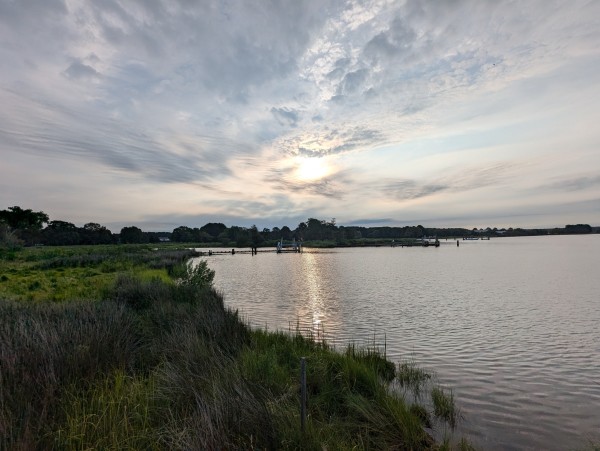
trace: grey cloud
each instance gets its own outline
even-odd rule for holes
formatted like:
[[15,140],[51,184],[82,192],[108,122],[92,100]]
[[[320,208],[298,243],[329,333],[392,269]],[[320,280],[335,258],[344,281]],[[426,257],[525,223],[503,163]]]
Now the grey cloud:
[[313,182],[298,182],[287,180],[283,180],[271,181],[276,188],[285,192],[303,194],[315,195],[327,198],[336,199],[342,199],[344,195],[343,191],[337,187],[335,181],[330,178],[326,178]]
[[395,18],[391,23],[389,29],[380,33],[371,39],[366,45],[364,49],[365,56],[375,59],[380,57],[393,58],[405,55],[409,53],[416,39],[417,35],[415,31],[401,18]]
[[174,153],[164,147],[151,135],[141,131],[130,123],[118,120],[104,118],[93,113],[79,114],[54,104],[46,104],[21,97],[20,103],[29,104],[25,115],[18,103],[13,104],[16,94],[5,98],[14,106],[10,115],[0,112],[0,123],[5,124],[0,129],[0,142],[9,142],[23,152],[59,157],[65,155],[98,161],[111,168],[136,174],[149,180],[164,183],[188,182],[193,183],[216,179],[230,174],[225,157],[220,151],[221,147],[230,145],[224,140],[207,143],[206,147],[202,145],[202,140],[198,138],[196,147],[190,148],[180,147],[184,152]]
[[336,61],[334,65],[334,69],[327,74],[327,78],[332,79],[341,79],[346,72],[351,62],[350,58],[341,58]]
[[292,127],[296,127],[299,119],[299,115],[298,111],[293,109],[287,108],[277,108],[273,107],[270,111],[276,119],[281,125],[286,125]]
[[564,180],[545,185],[540,188],[546,189],[550,189],[572,191],[578,191],[598,186],[600,186],[600,176],[583,176]]
[[369,70],[365,69],[360,69],[355,71],[347,73],[344,77],[338,88],[339,95],[345,94],[346,95],[355,93],[359,91],[369,74]]
[[466,167],[460,170],[453,172],[438,179],[439,183],[447,185],[454,191],[467,191],[501,183],[510,175],[510,171],[517,164],[509,163],[498,163],[490,165]]
[[[247,203],[243,201],[236,201],[230,210],[228,202],[227,209],[216,213],[209,214],[146,215],[139,221],[133,224],[147,231],[170,231],[179,226],[184,225],[191,227],[200,227],[209,222],[221,222],[228,226],[250,227],[255,224],[260,231],[265,227],[271,228],[287,226],[293,229],[300,223],[311,217],[319,217],[320,213],[311,209],[307,210],[298,208],[291,195],[277,195],[270,201]],[[110,223],[106,225],[114,231],[118,232],[122,227],[132,225],[131,223]],[[209,206],[222,207],[221,205],[208,202]],[[268,211],[270,215],[264,215],[263,211]]]
[[395,222],[393,218],[378,218],[376,219],[358,219],[350,221],[342,225],[353,226],[361,226],[365,225],[368,226],[380,224],[383,225],[388,225]]
[[67,77],[71,79],[99,78],[101,74],[94,69],[94,68],[79,61],[74,61],[64,72]]
[[510,176],[510,170],[515,165],[507,163],[499,163],[490,166],[474,167],[466,168],[460,171],[455,171],[450,174],[439,177],[430,181],[422,182],[410,179],[390,180],[386,180],[375,190],[380,190],[391,198],[402,200],[416,199],[426,197],[436,193],[445,192],[461,192],[473,190],[502,183]]
[[429,196],[435,193],[448,190],[450,188],[446,185],[430,184],[419,184],[412,180],[399,180],[397,181],[391,181],[385,184],[382,190],[385,193],[390,197],[395,199],[404,200],[416,199]]
[[340,94],[336,94],[329,99],[330,102],[337,104],[343,104],[346,98],[346,96]]

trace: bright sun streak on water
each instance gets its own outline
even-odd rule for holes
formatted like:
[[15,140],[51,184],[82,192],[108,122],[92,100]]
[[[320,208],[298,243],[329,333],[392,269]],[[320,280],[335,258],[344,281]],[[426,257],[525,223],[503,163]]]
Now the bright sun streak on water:
[[325,162],[323,158],[298,158],[298,166],[296,172],[296,177],[303,181],[311,181],[320,179],[328,175],[331,171],[329,165]]

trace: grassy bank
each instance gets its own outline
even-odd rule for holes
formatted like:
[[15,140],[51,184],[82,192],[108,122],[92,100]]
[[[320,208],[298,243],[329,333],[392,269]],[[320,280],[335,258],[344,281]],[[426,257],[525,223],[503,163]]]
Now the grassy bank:
[[[0,281],[0,402],[0,449],[415,449],[449,449],[449,443],[436,444],[428,431],[431,424],[451,426],[457,420],[451,394],[431,384],[428,374],[410,365],[394,365],[375,352],[352,348],[340,353],[302,336],[250,330],[235,313],[225,308],[222,296],[211,287],[212,273],[202,264],[196,272],[189,272],[183,262],[191,255],[184,251],[116,247],[83,251],[79,248],[21,250],[0,261],[1,274],[8,274],[7,280]],[[307,357],[308,418],[305,433],[300,432],[299,378],[300,357]],[[46,285],[52,278],[73,278],[66,290]],[[39,288],[21,293],[18,286],[25,281],[29,284],[39,281]],[[102,281],[87,287],[91,277],[84,271],[92,271]],[[460,442],[458,448],[469,448],[467,442]]]

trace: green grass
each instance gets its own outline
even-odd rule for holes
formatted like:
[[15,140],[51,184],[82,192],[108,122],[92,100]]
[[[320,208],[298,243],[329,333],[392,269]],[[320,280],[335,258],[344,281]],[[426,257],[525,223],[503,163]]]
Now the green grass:
[[99,299],[114,283],[117,278],[125,274],[133,274],[142,279],[158,278],[166,282],[172,281],[170,275],[176,272],[188,258],[198,255],[190,249],[176,249],[172,247],[157,248],[147,245],[100,245],[90,246],[34,247],[12,252],[9,259],[5,253],[0,256],[0,298],[23,301],[63,301],[71,299]]
[[60,403],[64,411],[64,422],[54,433],[54,446],[58,449],[160,449],[160,429],[159,424],[150,412],[158,408],[158,400],[156,394],[155,377],[129,376],[121,370],[116,370],[84,391],[75,387],[67,388]]
[[451,390],[445,390],[442,388],[437,386],[432,389],[431,393],[434,409],[435,416],[447,422],[451,427],[455,427],[458,417],[458,411],[455,404],[453,394]]
[[398,366],[397,379],[401,387],[411,390],[418,397],[422,389],[431,379],[431,375],[411,361],[403,361]]

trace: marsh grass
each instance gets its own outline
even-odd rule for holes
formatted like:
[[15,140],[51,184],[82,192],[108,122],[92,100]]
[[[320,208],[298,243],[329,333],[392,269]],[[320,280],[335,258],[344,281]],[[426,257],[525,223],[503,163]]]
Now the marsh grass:
[[458,410],[455,404],[452,390],[445,390],[438,386],[434,386],[431,391],[431,396],[434,408],[434,412],[435,416],[445,421],[454,429],[458,419]]
[[160,449],[160,427],[151,412],[157,409],[154,377],[130,376],[121,370],[117,370],[93,384],[86,390],[82,390],[75,386],[67,388],[60,403],[64,411],[64,424],[54,432],[54,446],[58,449]]
[[418,398],[423,388],[432,378],[431,374],[427,372],[416,364],[414,361],[407,361],[402,362],[398,365],[397,380],[401,387],[411,390]]
[[100,299],[106,291],[110,289],[117,277],[127,274],[143,279],[158,278],[168,283],[189,258],[200,255],[192,249],[153,248],[146,246],[73,246],[65,247],[26,248],[18,252],[14,252],[14,258],[9,259],[4,255],[0,255],[0,272],[4,277],[0,279],[0,298],[6,299],[30,301],[55,301],[59,302],[71,299]]
[[[324,343],[317,343],[303,336],[255,331],[252,335],[252,345],[243,354],[241,359],[243,374],[249,380],[259,384],[262,379],[269,382],[263,386],[274,400],[269,410],[278,418],[277,425],[293,424],[297,430],[299,419],[298,411],[299,371],[300,357],[305,357],[307,362],[308,419],[308,443],[318,444],[329,449],[386,449],[404,443],[401,449],[423,449],[433,444],[431,438],[424,430],[424,422],[402,399],[390,394],[389,387],[395,376],[395,366],[376,352],[350,346],[342,353],[334,352]],[[287,438],[295,436],[291,430],[284,434]]]
[[134,322],[130,312],[113,304],[102,303],[76,302],[65,304],[35,304],[31,305],[2,301],[0,307],[0,384],[2,388],[0,406],[0,429],[2,440],[0,449],[30,448],[30,441],[35,440],[37,444],[45,443],[43,438],[48,431],[46,427],[61,419],[58,407],[62,391],[71,384],[80,384],[84,386],[97,375],[116,367],[125,367],[133,359],[138,343],[134,335]]

